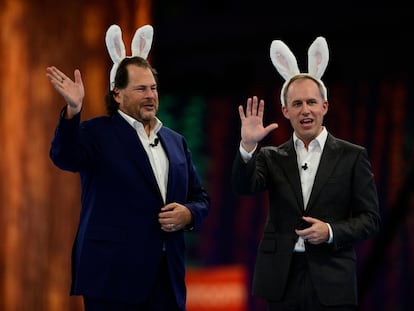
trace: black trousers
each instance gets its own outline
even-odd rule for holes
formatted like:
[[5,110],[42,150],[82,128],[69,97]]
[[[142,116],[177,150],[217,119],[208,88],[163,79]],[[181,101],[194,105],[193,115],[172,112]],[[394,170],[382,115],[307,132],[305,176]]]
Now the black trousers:
[[293,256],[289,273],[288,284],[287,282],[285,293],[281,301],[268,301],[268,311],[356,311],[357,307],[352,305],[346,306],[326,306],[321,304],[318,298],[311,280],[307,264],[306,254],[302,253],[294,253]]
[[84,310],[87,311],[185,311],[185,309],[178,308],[168,271],[166,255],[163,255],[160,264],[160,268],[154,287],[153,287],[149,296],[142,304],[130,304],[85,296],[83,297],[84,303]]

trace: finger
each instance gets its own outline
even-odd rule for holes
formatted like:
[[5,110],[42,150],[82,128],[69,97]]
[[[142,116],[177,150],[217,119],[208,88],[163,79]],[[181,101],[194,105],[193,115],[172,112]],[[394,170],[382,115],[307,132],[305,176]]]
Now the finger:
[[311,234],[311,230],[310,228],[307,228],[303,229],[295,229],[296,234],[304,238],[305,239]]
[[161,211],[159,214],[159,218],[162,219],[172,218],[172,213],[168,211]]
[[245,117],[244,109],[242,105],[241,105],[238,107],[240,119],[243,121],[244,119],[245,121],[246,115]]
[[252,106],[252,110],[251,114],[255,116],[257,115],[258,107],[258,99],[255,95],[253,98]]
[[248,98],[247,100],[246,107],[246,117],[251,116],[252,112],[251,113],[252,105],[252,98]]
[[80,70],[76,69],[74,72],[74,75],[75,83],[80,84],[82,84],[82,80]]
[[49,66],[49,71],[54,78],[58,80],[59,80],[61,72],[54,66],[50,67]]
[[315,223],[319,222],[319,220],[315,218],[307,216],[303,216],[302,219],[311,225]]
[[302,216],[302,219],[308,222],[316,220],[317,219],[309,216]]
[[68,78],[64,73],[54,66],[50,67],[49,66],[48,70],[53,78],[59,83],[63,83]]
[[177,205],[176,203],[170,203],[166,205],[161,208],[162,209],[160,210],[164,212],[173,210]]
[[273,123],[265,127],[266,135],[267,135],[272,131],[278,128],[278,124],[277,123]]
[[257,115],[262,118],[263,118],[264,112],[264,100],[260,100],[258,107]]

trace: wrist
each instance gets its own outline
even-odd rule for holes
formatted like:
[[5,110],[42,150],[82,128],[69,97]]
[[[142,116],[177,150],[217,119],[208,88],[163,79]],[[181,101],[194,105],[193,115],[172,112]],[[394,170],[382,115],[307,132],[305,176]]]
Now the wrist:
[[255,149],[257,145],[257,143],[246,143],[242,141],[241,140],[241,145],[244,150],[249,153]]
[[81,109],[78,107],[72,107],[72,106],[68,104],[66,107],[65,112],[64,110],[64,115],[63,115],[65,119],[70,119],[72,118],[79,113]]

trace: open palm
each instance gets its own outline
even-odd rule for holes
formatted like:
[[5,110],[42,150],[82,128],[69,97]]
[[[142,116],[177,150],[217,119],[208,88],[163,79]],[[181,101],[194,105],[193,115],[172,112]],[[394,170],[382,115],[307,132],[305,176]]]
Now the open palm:
[[272,131],[278,127],[278,123],[273,123],[265,127],[263,125],[264,101],[261,99],[259,103],[257,96],[253,96],[253,98],[248,98],[246,108],[246,112],[244,112],[243,106],[239,106],[239,113],[241,121],[241,138],[244,148],[248,149],[247,151],[254,148],[256,144],[260,141]]
[[52,66],[47,68],[47,76],[55,89],[61,95],[72,110],[76,113],[80,111],[82,106],[82,102],[85,94],[82,80],[80,72],[77,68],[74,72],[74,82],[66,75],[54,66]]

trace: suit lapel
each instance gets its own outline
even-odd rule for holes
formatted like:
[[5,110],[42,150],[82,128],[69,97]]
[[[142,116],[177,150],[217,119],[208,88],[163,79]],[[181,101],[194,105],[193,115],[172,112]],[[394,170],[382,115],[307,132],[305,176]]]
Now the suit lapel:
[[168,132],[161,128],[157,135],[158,135],[161,144],[165,152],[168,159],[169,164],[168,167],[168,179],[166,191],[166,203],[171,202],[170,196],[171,192],[171,185],[174,184],[174,178],[176,174],[174,173],[174,169],[177,167],[174,162],[174,156],[175,154],[173,148],[174,148],[174,144],[172,144],[173,140],[170,136],[169,138]]
[[332,135],[328,134],[327,140],[324,147],[321,157],[317,172],[315,178],[314,184],[312,189],[307,208],[308,212],[312,208],[321,191],[331,175],[334,168],[336,164],[339,159],[341,154],[340,150],[337,145],[336,140]]
[[181,177],[187,175],[180,170],[185,169],[185,153],[183,153],[183,146],[177,139],[178,136],[175,136],[169,131],[162,127],[158,133],[158,136],[166,154],[169,162],[168,178],[166,198],[166,203],[171,202],[176,200],[176,194],[178,189],[183,186]]
[[281,165],[288,180],[290,184],[293,189],[293,191],[296,195],[297,202],[300,209],[303,210],[303,206],[304,206],[302,193],[301,184],[299,173],[297,165],[297,158],[295,150],[293,144],[293,138],[280,147],[281,151],[285,151],[287,156],[281,157],[280,161],[282,165]]
[[130,158],[132,162],[136,164],[136,168],[141,171],[143,175],[148,181],[148,182],[161,197],[161,194],[155,177],[147,154],[134,128],[129,125],[127,121],[122,118],[119,114],[115,114],[112,118],[114,131],[119,138],[125,148],[124,147],[124,152],[126,156]]

